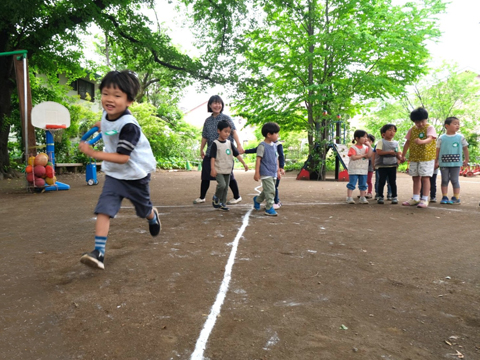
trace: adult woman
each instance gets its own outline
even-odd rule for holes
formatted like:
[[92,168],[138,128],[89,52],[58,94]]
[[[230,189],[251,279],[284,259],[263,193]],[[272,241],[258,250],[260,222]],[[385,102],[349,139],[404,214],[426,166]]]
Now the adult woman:
[[[230,123],[232,131],[229,140],[234,141],[240,154],[244,153],[243,147],[241,145],[236,128],[230,116],[223,114],[224,107],[224,103],[220,96],[216,95],[210,97],[207,105],[208,111],[213,114],[205,120],[202,132],[202,139],[200,149],[200,154],[203,159],[202,163],[201,186],[200,197],[193,201],[194,204],[204,203],[205,199],[211,180],[216,180],[210,176],[211,168],[210,148],[214,140],[218,139],[217,124],[222,120],[226,120]],[[238,204],[242,199],[240,195],[237,182],[232,171],[230,178],[229,186],[233,193],[234,198],[227,202],[227,204]],[[207,150],[204,152],[205,145],[207,145]]]

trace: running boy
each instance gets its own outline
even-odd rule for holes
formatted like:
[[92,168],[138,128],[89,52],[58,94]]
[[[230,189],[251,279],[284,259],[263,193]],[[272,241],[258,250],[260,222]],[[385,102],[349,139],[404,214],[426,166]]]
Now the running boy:
[[277,213],[273,207],[275,192],[275,182],[276,178],[280,178],[284,173],[283,169],[279,169],[278,162],[277,146],[275,143],[277,142],[279,135],[280,127],[277,123],[269,122],[262,126],[262,134],[264,137],[264,141],[259,144],[257,148],[257,153],[254,180],[257,181],[262,180],[262,185],[263,189],[261,193],[253,198],[254,208],[256,210],[260,210],[260,204],[266,199],[265,215],[277,216]]
[[399,146],[397,141],[393,140],[397,130],[397,127],[393,124],[385,124],[380,130],[382,138],[376,145],[375,167],[377,170],[379,175],[378,186],[378,196],[377,204],[384,204],[384,189],[386,181],[390,184],[391,192],[391,204],[398,204],[397,194],[396,177],[397,168],[398,164],[398,160],[401,160],[401,154],[398,150]]
[[[448,117],[443,124],[447,132],[440,136],[437,142],[435,168],[440,167],[441,175],[441,188],[443,196],[440,202],[442,204],[460,204],[460,193],[459,174],[462,165],[466,166],[469,161],[468,143],[463,135],[457,133],[460,127],[459,119],[455,117]],[[452,184],[454,195],[449,201],[448,196],[448,183],[451,182]],[[462,148],[464,158],[462,162]]]
[[216,192],[212,202],[213,207],[222,210],[227,211],[230,209],[226,206],[228,189],[230,181],[230,175],[233,169],[234,164],[233,157],[236,157],[243,165],[246,171],[248,171],[248,167],[239,153],[237,149],[230,140],[228,140],[232,130],[230,123],[226,120],[221,120],[217,125],[218,139],[213,142],[210,149],[211,163],[211,176],[216,178],[217,182]]
[[133,102],[140,88],[139,82],[135,74],[127,69],[123,71],[111,71],[103,79],[100,85],[102,107],[104,108],[100,126],[105,147],[103,151],[96,151],[85,142],[79,143],[79,149],[89,157],[102,161],[102,170],[106,173],[104,186],[94,212],[97,216],[95,231],[95,247],[93,251],[82,256],[80,261],[85,264],[94,268],[104,269],[105,248],[110,225],[110,218],[115,217],[119,210],[123,199],[127,198],[133,203],[137,216],[148,219],[150,235],[154,236],[158,235],[161,229],[161,225],[157,209],[153,207],[150,198],[149,184],[151,175],[156,169],[156,161],[153,155],[149,142],[143,133],[140,126],[128,109]]
[[[429,203],[430,183],[430,178],[433,174],[436,152],[436,139],[437,135],[434,127],[428,123],[428,113],[426,109],[419,107],[411,112],[410,118],[415,124],[407,133],[405,143],[402,154],[402,161],[405,161],[405,156],[410,149],[409,158],[410,164],[409,169],[409,173],[412,177],[413,185],[413,197],[408,201],[403,202],[402,205],[407,206],[416,206],[419,208],[427,208]],[[420,200],[420,191],[423,184],[423,195]]]

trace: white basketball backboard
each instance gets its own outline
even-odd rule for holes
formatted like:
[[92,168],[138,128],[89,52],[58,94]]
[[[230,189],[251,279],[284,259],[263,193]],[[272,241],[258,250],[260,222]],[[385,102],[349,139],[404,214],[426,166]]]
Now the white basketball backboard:
[[31,120],[33,126],[39,128],[44,129],[53,128],[68,128],[70,125],[70,115],[68,109],[64,106],[58,103],[54,102],[46,101],[48,102],[43,102],[37,105],[32,109]]

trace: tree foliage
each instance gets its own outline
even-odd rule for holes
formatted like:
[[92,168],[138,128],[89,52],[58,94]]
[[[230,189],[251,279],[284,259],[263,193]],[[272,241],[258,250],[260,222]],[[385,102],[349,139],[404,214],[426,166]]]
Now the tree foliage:
[[403,6],[393,6],[390,0],[286,0],[265,0],[256,4],[253,11],[257,14],[258,27],[252,30],[245,30],[243,40],[236,50],[243,61],[242,65],[248,70],[238,82],[237,92],[239,99],[236,107],[240,114],[248,119],[249,124],[260,124],[266,121],[276,121],[285,129],[305,129],[309,131],[310,150],[316,142],[324,146],[319,158],[319,173],[323,176],[326,147],[329,137],[329,128],[338,113],[345,119],[359,111],[363,100],[401,94],[406,86],[416,80],[419,75],[426,72],[426,62],[430,56],[424,44],[440,35],[435,23],[435,16],[445,8],[440,0],[427,0],[407,3]]
[[[5,0],[0,3],[0,52],[7,52],[19,49],[27,50],[30,64],[35,73],[45,74],[53,82],[59,73],[63,73],[71,80],[94,73],[91,63],[82,60],[83,47],[79,35],[86,30],[89,24],[94,23],[100,27],[108,37],[111,43],[115,43],[122,51],[123,60],[141,54],[145,60],[148,52],[150,63],[175,72],[174,79],[187,78],[191,77],[205,81],[211,81],[212,77],[205,71],[201,62],[181,53],[171,42],[169,37],[159,32],[152,31],[149,25],[149,21],[140,11],[140,5],[152,5],[153,1],[149,0],[94,0],[90,1],[78,0],[61,1],[37,0],[25,0],[21,1]],[[12,95],[15,89],[13,58],[9,57],[0,57],[0,138],[0,172],[8,171],[9,161],[7,144],[12,122],[12,112],[15,108],[12,102]]]
[[405,136],[408,130],[412,125],[409,115],[414,108],[421,106],[429,111],[429,123],[435,127],[438,135],[444,131],[444,122],[447,117],[454,116],[460,119],[461,127],[460,132],[466,137],[469,144],[472,159],[479,155],[476,124],[477,125],[480,118],[480,105],[477,100],[480,92],[480,81],[477,74],[469,71],[460,71],[457,66],[445,64],[423,77],[411,86],[409,92],[395,100],[387,99],[378,103],[371,104],[372,110],[368,113],[363,115],[359,122],[365,125],[365,129],[377,137],[381,136],[379,130],[384,124],[393,123],[398,127],[396,138],[401,141]]

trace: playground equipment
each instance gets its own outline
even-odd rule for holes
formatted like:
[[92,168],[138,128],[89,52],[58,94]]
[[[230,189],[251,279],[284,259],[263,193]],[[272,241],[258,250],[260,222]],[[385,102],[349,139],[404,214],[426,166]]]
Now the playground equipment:
[[[86,166],[86,181],[88,186],[96,185],[98,184],[96,162],[95,163],[91,157],[89,162]],[[98,127],[92,127],[89,131],[82,136],[81,140],[86,142],[90,145],[92,145],[99,141],[103,137]],[[99,132],[97,136],[94,137],[90,140],[86,140],[97,132]]]
[[465,176],[466,177],[472,177],[480,174],[480,165],[476,164],[472,164],[474,165],[469,165],[461,168],[461,175]]
[[[340,120],[331,122],[329,126],[328,136],[329,140],[326,151],[333,150],[335,157],[335,180],[344,181],[348,181],[348,165],[349,161],[348,152],[348,148],[345,144],[346,130],[346,123]],[[308,169],[309,163],[313,160],[311,155],[309,155],[296,179],[299,180],[311,180],[311,175]],[[319,144],[315,144],[312,153],[318,152],[321,150]],[[340,166],[341,164],[344,170],[340,171]],[[343,135],[342,137],[341,128],[343,128]],[[339,114],[336,118],[340,119]]]
[[[53,169],[55,169],[55,153],[53,132],[70,127],[70,114],[67,108],[60,104],[55,102],[51,102],[43,102],[37,105],[32,109],[31,122],[34,127],[42,129],[46,131],[46,154],[50,162]],[[50,191],[69,190],[70,186],[61,182],[55,181],[54,184],[44,187],[43,191]]]

